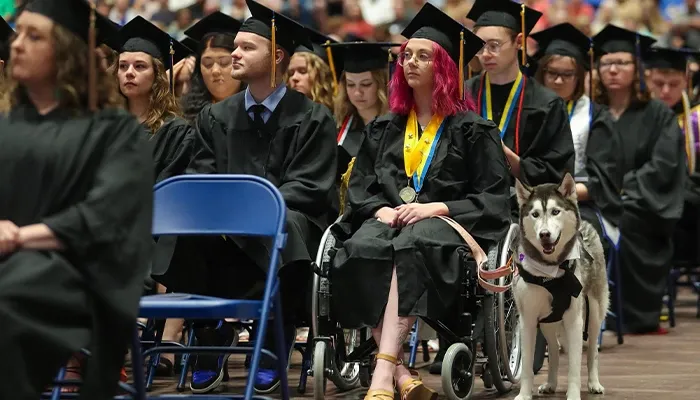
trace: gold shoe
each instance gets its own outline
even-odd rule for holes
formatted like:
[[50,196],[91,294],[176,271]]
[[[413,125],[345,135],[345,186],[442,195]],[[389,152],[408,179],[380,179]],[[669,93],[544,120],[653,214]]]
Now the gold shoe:
[[385,390],[378,389],[380,390],[372,390],[368,391],[364,399],[367,400],[375,399],[380,400],[394,400],[394,392]]
[[412,378],[406,381],[401,387],[400,391],[400,395],[402,400],[437,400],[438,396],[438,393],[423,384],[419,377],[418,379]]

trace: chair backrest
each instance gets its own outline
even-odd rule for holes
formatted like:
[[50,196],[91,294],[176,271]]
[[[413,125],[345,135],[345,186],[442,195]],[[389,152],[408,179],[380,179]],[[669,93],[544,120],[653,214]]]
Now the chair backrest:
[[265,236],[280,239],[285,232],[286,208],[282,195],[272,183],[260,177],[247,175],[214,175],[184,175],[173,177],[158,183],[154,190],[153,235],[221,235],[244,236]]

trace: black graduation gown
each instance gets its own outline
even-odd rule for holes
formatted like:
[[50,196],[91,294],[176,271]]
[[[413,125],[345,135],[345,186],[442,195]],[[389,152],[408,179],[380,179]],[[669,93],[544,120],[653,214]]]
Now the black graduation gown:
[[[560,183],[566,172],[574,172],[575,153],[565,105],[562,99],[532,78],[524,76],[525,84],[524,97],[521,111],[520,130],[517,134],[519,139],[520,177],[521,181],[532,186],[547,183]],[[506,101],[513,83],[503,85],[492,85],[493,111],[495,120],[500,121]],[[511,150],[516,151],[515,143],[518,108],[517,104],[502,140]],[[482,81],[486,81],[481,75],[466,81],[466,87],[475,102],[478,99]],[[511,198],[511,207],[514,218],[518,213],[517,200],[513,191]],[[477,103],[477,109],[481,111],[481,105]],[[482,102],[486,93],[481,93]],[[511,180],[513,186],[515,181]]]
[[622,209],[622,205],[620,193],[622,185],[622,175],[621,139],[619,134],[615,128],[613,119],[606,107],[593,102],[592,121],[585,146],[585,170],[576,176],[577,180],[584,181],[590,199],[579,203],[582,218],[592,224],[601,236],[602,230],[595,211],[599,211],[604,217],[616,226],[619,226]]
[[192,155],[192,146],[194,138],[194,130],[183,118],[169,118],[154,134],[149,134],[150,139],[153,143],[153,155],[156,183],[174,176],[184,174]]
[[151,150],[140,125],[132,116],[123,111],[107,110],[84,116],[76,116],[60,109],[41,117],[32,106],[20,106],[0,121],[0,218],[22,226],[38,223],[45,223],[66,247],[63,251],[22,250],[0,258],[0,352],[5,359],[0,364],[0,374],[6,384],[0,386],[0,399],[36,399],[72,354],[85,346],[92,352],[80,398],[105,399],[114,395],[128,344],[132,335],[151,255],[151,229],[153,172]]
[[329,223],[335,222],[340,212],[340,193],[342,177],[348,170],[349,165],[351,161],[358,153],[362,140],[364,125],[361,119],[355,117],[342,143],[338,144],[338,153],[335,190],[331,192],[329,203],[331,206],[331,211],[329,214]]
[[[684,190],[684,206],[682,216],[678,223],[674,232],[674,263],[696,265],[700,264],[700,169],[696,162],[696,166],[694,171],[689,171],[689,175]],[[679,121],[685,118],[682,102],[680,102],[672,108]],[[691,106],[692,120],[700,122],[700,105],[696,104]],[[684,127],[683,131],[684,139],[688,129]],[[695,150],[697,160],[699,153],[697,147]],[[693,132],[698,130],[694,125]]]
[[[403,204],[398,193],[408,182],[404,169],[403,156],[404,131],[408,116],[389,114],[374,120],[366,128],[350,181],[348,194],[349,208],[338,226],[338,235],[341,240],[352,234],[335,256],[332,271],[334,313],[344,327],[377,326],[387,300],[394,264],[397,272],[399,297],[399,316],[415,315],[439,318],[458,296],[467,247],[459,235],[441,219],[427,219],[401,229],[395,229],[374,219],[374,213],[383,207],[395,207]],[[493,124],[470,112],[448,117],[418,200],[422,203],[445,202],[450,210],[450,216],[467,229],[484,249],[504,237],[509,225],[509,186],[508,171],[497,129]]]
[[620,226],[621,235],[620,250],[623,308],[624,314],[623,322],[628,332],[646,333],[658,329],[663,296],[673,253],[672,235],[683,210],[683,191],[687,174],[681,130],[674,114],[665,104],[657,100],[652,100],[646,103],[633,102],[614,124],[621,136],[624,174],[622,192],[623,213]]
[[[188,173],[248,174],[264,177],[278,187],[284,198],[287,208],[287,243],[282,255],[282,265],[302,262],[307,264],[315,258],[320,236],[327,225],[328,197],[334,185],[337,159],[336,131],[334,119],[326,107],[313,102],[302,94],[288,89],[262,130],[258,131],[245,109],[245,92],[240,92],[218,103],[205,107],[197,118],[193,158],[188,168]],[[236,244],[225,251],[237,253],[242,265],[253,264],[266,271],[269,261],[269,251],[271,244],[268,240],[238,237],[228,241]],[[173,290],[190,290],[193,284],[192,273],[198,269],[193,262],[159,257],[157,264],[167,261],[171,269],[159,281]],[[256,272],[250,279],[257,282],[258,276]],[[245,254],[230,248],[238,246]],[[172,269],[184,269],[188,271],[176,272]],[[237,260],[228,264],[240,265]],[[187,285],[181,289],[176,289],[183,284]]]

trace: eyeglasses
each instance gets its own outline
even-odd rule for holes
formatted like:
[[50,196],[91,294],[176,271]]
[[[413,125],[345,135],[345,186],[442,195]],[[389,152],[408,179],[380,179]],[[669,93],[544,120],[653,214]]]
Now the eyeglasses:
[[481,48],[476,54],[477,56],[481,55],[486,51],[493,55],[497,55],[501,53],[500,52],[503,46],[509,43],[510,42],[503,42],[503,43],[497,40],[490,40],[485,43],[484,47]]
[[422,51],[414,54],[410,52],[406,51],[400,54],[399,54],[397,62],[402,67],[415,58],[416,65],[422,66],[426,65],[432,61],[432,55]]
[[614,66],[618,69],[626,68],[634,64],[634,60],[625,60],[627,61],[619,60],[613,60],[611,61],[599,62],[599,68],[602,70],[608,70]]
[[561,78],[561,80],[565,82],[569,82],[574,79],[576,75],[576,71],[557,71],[549,69],[545,69],[544,72],[546,79],[553,82],[557,80],[557,78]]

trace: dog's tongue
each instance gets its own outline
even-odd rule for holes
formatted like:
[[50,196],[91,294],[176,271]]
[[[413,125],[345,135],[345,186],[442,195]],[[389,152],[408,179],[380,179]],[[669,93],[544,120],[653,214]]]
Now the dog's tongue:
[[544,244],[544,243],[542,244],[543,248],[543,252],[546,254],[551,254],[554,252],[556,243],[552,243]]

